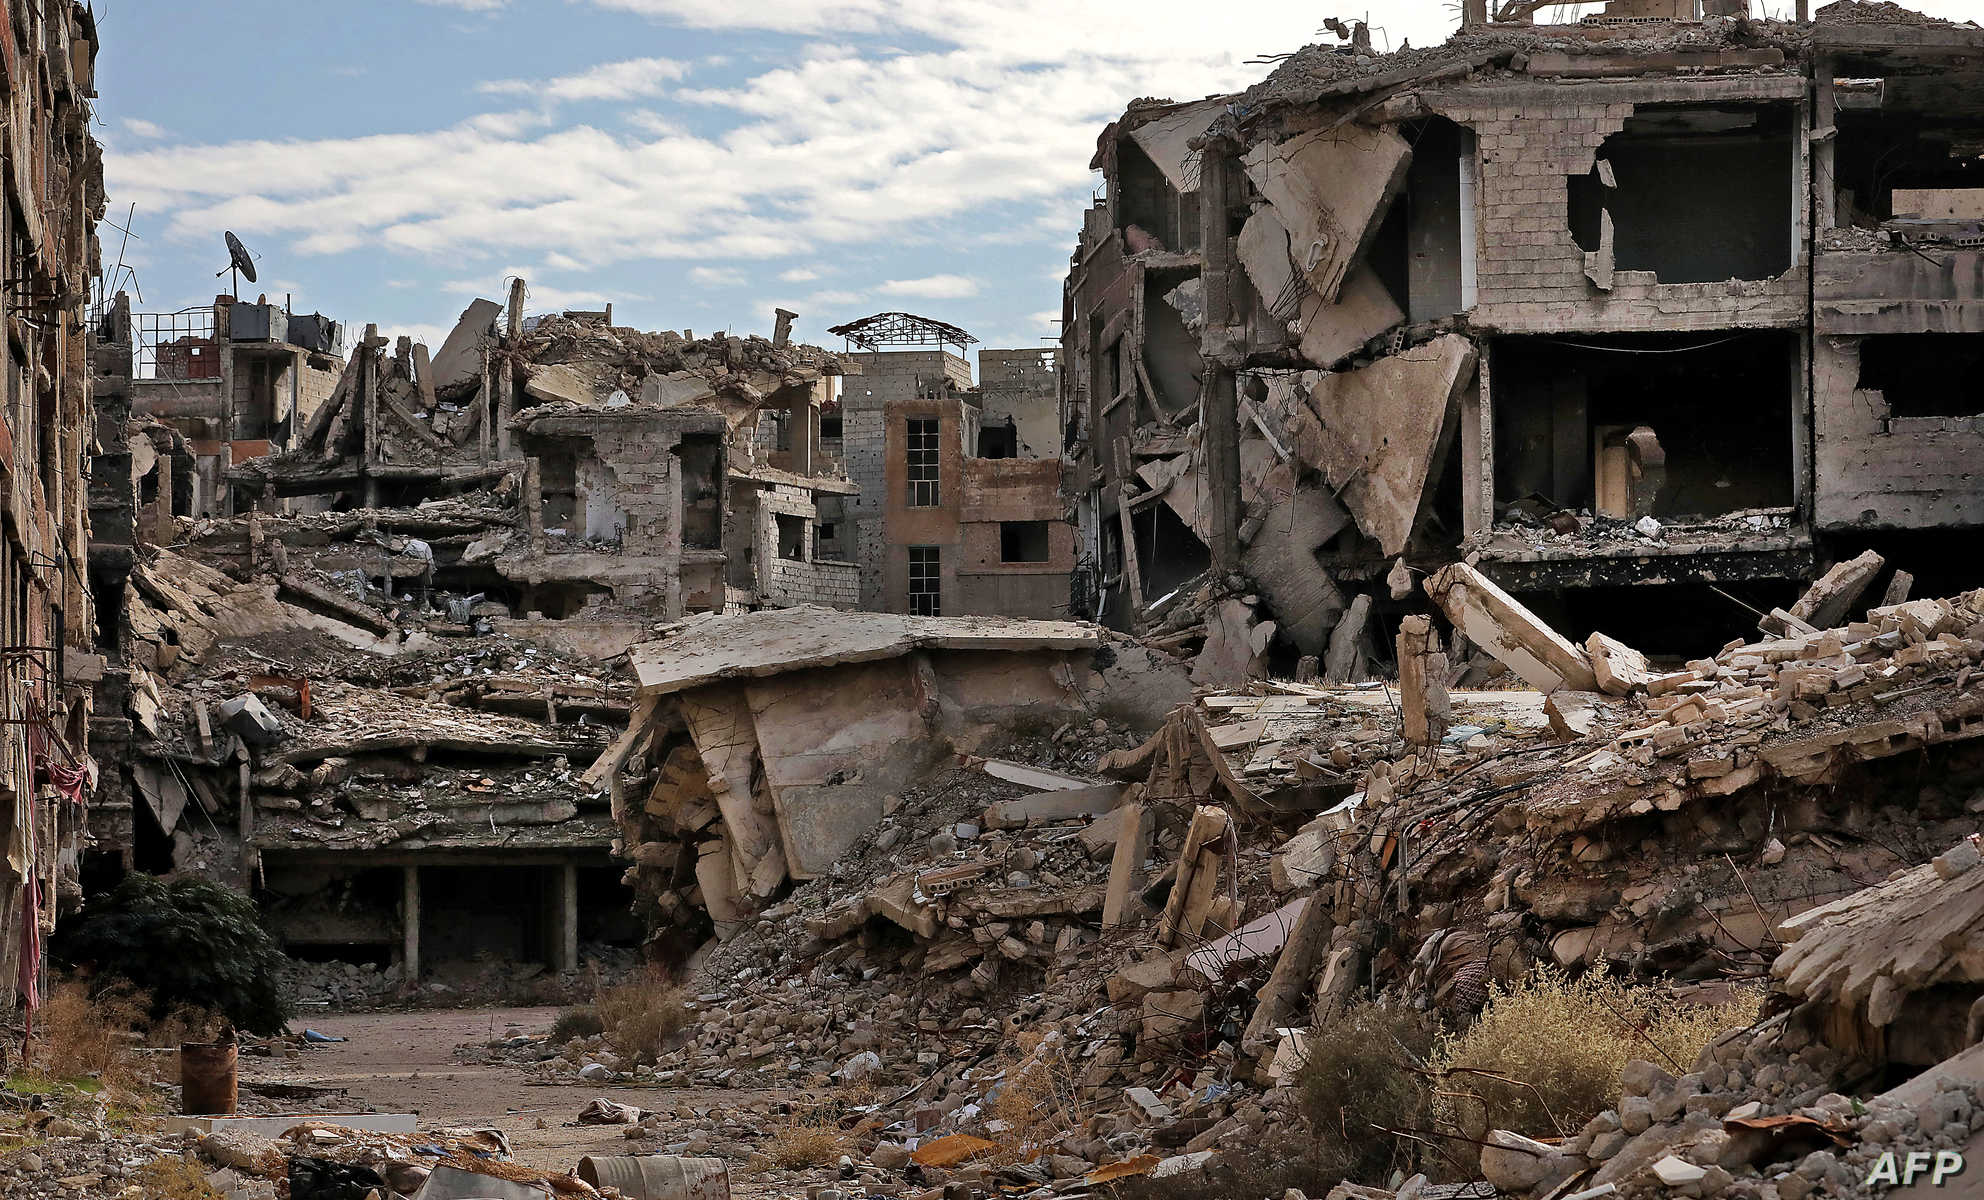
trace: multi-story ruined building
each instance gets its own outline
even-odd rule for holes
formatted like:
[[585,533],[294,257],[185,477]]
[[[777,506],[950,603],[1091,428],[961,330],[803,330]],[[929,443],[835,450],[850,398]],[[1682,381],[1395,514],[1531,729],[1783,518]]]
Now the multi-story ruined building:
[[7,315],[6,404],[0,460],[5,486],[0,512],[0,748],[0,832],[5,844],[0,881],[0,1007],[12,1008],[25,990],[31,1003],[42,987],[41,938],[53,930],[58,905],[76,898],[90,777],[91,682],[102,661],[94,653],[96,620],[87,567],[89,482],[83,469],[96,435],[85,338],[90,284],[100,265],[94,228],[104,209],[100,147],[88,132],[97,36],[91,11],[79,4],[33,4],[11,0],[0,23],[0,53],[8,99],[8,135],[0,160],[6,203],[0,207]]
[[176,488],[183,501],[173,510],[181,514],[220,514],[235,512],[237,497],[225,482],[228,469],[256,458],[293,449],[313,414],[332,396],[344,371],[341,326],[319,314],[301,315],[265,299],[248,304],[223,294],[207,305],[170,313],[133,312],[128,297],[120,292],[102,313],[99,344],[126,348],[129,369],[106,363],[107,374],[118,377],[131,417],[163,427],[150,435],[156,440],[167,429],[178,436],[191,460],[192,475],[176,482],[168,475],[153,483]]
[[[1319,655],[1359,594],[1404,599],[1415,573],[1465,555],[1503,586],[1583,626],[1619,616],[1714,621],[1737,633],[1829,558],[1922,531],[1977,528],[1984,499],[1968,367],[1984,330],[1974,267],[1984,206],[1970,102],[1983,31],[1870,6],[1834,3],[1806,23],[1753,20],[1730,5],[1615,5],[1575,26],[1532,26],[1533,3],[1478,12],[1446,46],[1383,57],[1364,42],[1302,49],[1249,92],[1185,104],[1139,101],[1101,135],[1097,159],[1108,193],[1089,214],[1066,288],[1062,401],[1084,485],[1082,538],[1102,566],[1104,620],[1130,627],[1153,601],[1211,567],[1245,573],[1295,652]],[[1949,560],[1925,555],[1907,566],[1933,573]]]
[[908,313],[884,313],[828,330],[863,349],[848,356],[860,373],[845,380],[837,431],[848,474],[860,490],[845,502],[860,568],[860,608],[923,615],[1003,615],[1047,618],[1067,616],[1076,542],[1061,499],[1060,439],[1056,431],[1055,355],[1037,350],[980,350],[984,386],[975,388],[964,352],[976,340],[959,328]]

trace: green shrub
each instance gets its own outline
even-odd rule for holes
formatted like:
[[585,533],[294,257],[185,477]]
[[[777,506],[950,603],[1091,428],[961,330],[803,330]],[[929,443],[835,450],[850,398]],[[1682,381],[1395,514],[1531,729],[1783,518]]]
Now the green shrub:
[[549,1039],[552,1045],[562,1046],[574,1040],[599,1035],[605,1031],[605,1026],[598,1010],[592,1006],[578,1006],[565,1009],[557,1018],[552,1027]]
[[278,941],[263,924],[257,904],[245,894],[199,877],[168,879],[133,873],[106,895],[91,902],[79,920],[60,931],[52,949],[57,960],[89,971],[100,982],[122,978],[149,996],[152,1020],[160,1020],[179,1008],[217,1009],[236,1028],[265,1036],[283,1032],[291,1013],[278,981],[285,958]]
[[1315,1160],[1325,1174],[1360,1182],[1383,1183],[1394,1168],[1408,1168],[1414,1143],[1389,1131],[1423,1129],[1431,1104],[1423,1070],[1434,1036],[1415,1015],[1399,1007],[1366,1002],[1351,1009],[1342,1019],[1314,1031],[1297,1079],[1302,1114],[1317,1142]]

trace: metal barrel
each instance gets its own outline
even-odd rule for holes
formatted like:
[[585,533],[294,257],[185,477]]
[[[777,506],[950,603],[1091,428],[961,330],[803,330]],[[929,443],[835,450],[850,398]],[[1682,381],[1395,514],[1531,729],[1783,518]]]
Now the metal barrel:
[[238,1100],[238,1046],[234,1041],[221,1043],[183,1043],[179,1049],[182,1090],[182,1110],[185,1115],[208,1116],[231,1116],[236,1113]]
[[731,1200],[727,1163],[720,1159],[653,1155],[649,1156],[609,1156],[580,1158],[577,1174],[584,1182],[597,1188],[614,1187],[630,1200]]

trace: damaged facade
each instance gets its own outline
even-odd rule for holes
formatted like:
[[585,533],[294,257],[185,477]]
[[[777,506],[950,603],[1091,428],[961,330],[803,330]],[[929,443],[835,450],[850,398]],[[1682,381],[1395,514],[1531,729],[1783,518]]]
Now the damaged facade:
[[845,381],[837,427],[848,474],[860,487],[844,507],[860,566],[860,605],[863,609],[920,615],[999,615],[1043,619],[1067,618],[1077,549],[1062,497],[1062,445],[1056,424],[1058,361],[1052,350],[979,350],[982,381],[976,388],[964,352],[976,340],[961,329],[907,313],[883,313],[828,330],[862,349],[847,356],[860,372]]
[[[154,453],[168,456],[154,479],[149,470],[137,476],[147,497],[165,494],[172,515],[219,515],[233,513],[238,499],[224,477],[231,466],[294,447],[304,427],[335,390],[345,369],[341,326],[319,314],[296,314],[263,298],[248,304],[223,294],[210,305],[171,313],[133,312],[128,295],[119,292],[108,304],[94,332],[99,355],[99,385],[109,405],[143,424]],[[191,470],[174,477],[172,458],[190,459]],[[159,461],[134,448],[148,464]]]
[[1629,10],[1566,26],[1471,22],[1443,47],[1376,56],[1320,45],[1296,53],[1251,91],[1184,104],[1140,100],[1102,134],[1096,159],[1108,192],[1089,215],[1066,287],[1062,401],[1074,448],[1084,550],[1101,564],[1100,620],[1167,633],[1222,621],[1207,605],[1168,621],[1164,598],[1182,586],[1239,574],[1290,656],[1323,655],[1359,595],[1402,600],[1412,577],[1464,556],[1509,590],[1571,616],[1602,605],[1707,609],[1727,628],[1782,601],[1823,561],[1916,534],[1976,529],[1979,483],[1963,469],[1977,406],[1961,376],[1977,298],[1964,291],[1975,165],[1965,124],[1977,29],[1840,3],[1805,25]]
[[0,65],[4,65],[9,121],[4,156],[4,252],[8,318],[6,416],[0,439],[0,467],[5,483],[0,535],[0,622],[4,622],[4,662],[0,662],[0,775],[4,863],[0,870],[0,1009],[36,1003],[45,985],[42,938],[53,930],[58,908],[80,900],[79,874],[93,770],[89,747],[93,715],[90,684],[101,664],[92,635],[97,620],[86,564],[90,537],[89,480],[83,469],[99,431],[93,409],[86,340],[88,294],[101,262],[95,227],[105,208],[100,147],[89,132],[98,36],[93,15],[82,5],[8,3],[0,23]]
[[[152,345],[120,296],[98,322],[94,351],[124,437],[96,457],[94,584],[106,614],[98,705],[121,716],[95,732],[105,791],[91,818],[103,879],[124,871],[202,872],[258,892],[293,954],[369,964],[405,984],[440,965],[480,959],[575,969],[582,947],[638,946],[630,885],[639,883],[652,941],[687,943],[786,884],[829,862],[838,843],[808,828],[789,833],[798,864],[788,868],[752,825],[725,836],[728,877],[697,861],[708,823],[659,809],[667,829],[647,829],[578,775],[625,728],[650,742],[656,701],[627,682],[626,649],[683,617],[789,609],[837,630],[863,602],[862,581],[903,562],[858,532],[863,483],[843,466],[850,457],[878,468],[874,489],[901,497],[908,457],[859,459],[844,423],[843,382],[862,362],[790,341],[784,312],[775,339],[644,332],[612,325],[609,312],[525,317],[521,279],[504,305],[476,300],[438,350],[366,326],[320,397],[288,408],[277,385],[280,436],[244,447],[241,405],[193,411],[182,380],[157,378],[179,337]],[[1060,504],[1053,353],[991,352],[987,388],[900,397],[942,427],[950,449],[932,475],[923,531],[888,530],[894,542],[934,543],[969,583],[947,591],[954,611],[1065,609],[1073,541]],[[281,322],[282,309],[217,302],[211,340],[223,357],[200,404],[244,399],[243,363],[278,356],[292,392],[317,355],[279,330],[264,344],[243,336],[244,311]],[[658,848],[674,837],[692,904]],[[1051,705],[1057,687],[1034,679],[1025,695]],[[905,409],[890,401],[892,437],[907,429]],[[635,761],[657,769],[674,760],[643,752]],[[1000,551],[1007,524],[1027,535]]]

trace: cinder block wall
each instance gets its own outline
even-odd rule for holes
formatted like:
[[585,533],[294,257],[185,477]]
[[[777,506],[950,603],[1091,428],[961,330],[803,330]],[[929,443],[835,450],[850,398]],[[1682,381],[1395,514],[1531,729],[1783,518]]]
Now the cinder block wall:
[[[1802,325],[1810,314],[1806,251],[1798,250],[1790,270],[1774,279],[1664,285],[1646,271],[1616,271],[1610,292],[1600,290],[1585,274],[1585,253],[1571,237],[1567,178],[1588,174],[1605,139],[1621,130],[1640,104],[1742,102],[1803,104],[1804,80],[1787,76],[1616,83],[1593,81],[1564,87],[1528,85],[1464,88],[1428,95],[1437,111],[1476,133],[1481,171],[1476,197],[1478,294],[1472,322],[1477,328],[1508,333],[1673,331]],[[1803,244],[1799,217],[1807,190],[1803,132],[1809,120],[1799,121],[1795,202],[1786,214],[1785,238]]]

